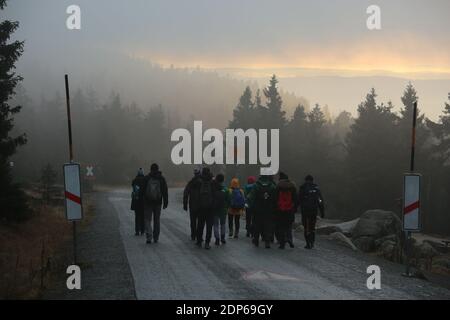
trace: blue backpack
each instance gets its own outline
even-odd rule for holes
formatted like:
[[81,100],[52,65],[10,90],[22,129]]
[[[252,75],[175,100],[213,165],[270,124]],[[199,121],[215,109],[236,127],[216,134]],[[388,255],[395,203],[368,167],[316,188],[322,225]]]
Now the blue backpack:
[[245,208],[245,202],[246,204],[245,198],[240,189],[239,188],[236,188],[232,189],[230,205],[231,208],[236,209],[241,209]]

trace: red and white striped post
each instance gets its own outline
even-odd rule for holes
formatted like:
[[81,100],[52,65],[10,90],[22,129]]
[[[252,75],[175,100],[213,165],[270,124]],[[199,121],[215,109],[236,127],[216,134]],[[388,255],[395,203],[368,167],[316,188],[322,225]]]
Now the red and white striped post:
[[66,73],[65,78],[65,87],[67,111],[68,125],[69,147],[69,152],[70,164],[64,165],[64,174],[65,196],[66,217],[70,221],[72,221],[73,229],[73,263],[77,265],[77,250],[76,227],[76,221],[82,219],[81,187],[80,176],[80,169],[79,165],[74,163],[74,158],[72,138],[71,113],[70,108],[70,100],[69,89],[68,76]]
[[411,236],[413,231],[420,231],[420,191],[421,187],[420,184],[421,176],[414,173],[416,132],[417,112],[417,100],[413,106],[413,115],[411,148],[410,165],[410,173],[404,175],[404,184],[403,207],[403,229],[406,233],[405,246],[406,262],[405,273],[404,275],[409,277],[413,275],[410,271],[410,259],[412,248],[412,241]]

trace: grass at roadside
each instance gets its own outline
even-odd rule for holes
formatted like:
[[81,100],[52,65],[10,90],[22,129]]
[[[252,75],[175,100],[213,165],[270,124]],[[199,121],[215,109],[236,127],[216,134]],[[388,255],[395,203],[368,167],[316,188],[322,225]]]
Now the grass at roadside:
[[[63,201],[59,199],[48,204],[44,203],[35,193],[27,192],[29,196],[29,203],[33,210],[33,216],[28,220],[18,224],[0,225],[0,299],[37,299],[51,282],[54,274],[67,266],[67,262],[71,254],[70,248],[70,242],[72,235],[72,227],[65,217]],[[85,218],[80,224],[81,229],[88,225],[93,215],[93,207],[89,195],[83,198]]]

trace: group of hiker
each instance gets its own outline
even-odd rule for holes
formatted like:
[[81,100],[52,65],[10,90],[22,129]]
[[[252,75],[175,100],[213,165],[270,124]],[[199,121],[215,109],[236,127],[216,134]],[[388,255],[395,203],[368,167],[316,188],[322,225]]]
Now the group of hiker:
[[[242,187],[238,178],[232,178],[229,186],[225,186],[225,176],[220,173],[214,176],[208,167],[194,169],[194,175],[183,190],[183,210],[189,211],[191,240],[196,242],[197,246],[210,250],[213,233],[216,247],[226,244],[226,229],[228,220],[228,232],[229,238],[237,239],[239,235],[241,220],[245,215],[246,235],[251,238],[254,245],[258,247],[261,240],[268,249],[277,239],[280,249],[284,249],[287,243],[292,248],[294,247],[292,229],[295,218],[295,213],[300,209],[306,244],[305,248],[312,249],[315,241],[315,229],[317,214],[324,216],[324,203],[322,195],[312,176],[307,174],[304,182],[298,189],[285,173],[279,172],[277,182],[274,176],[262,175],[257,179],[253,176],[248,177],[246,185]],[[149,175],[145,176],[143,170],[139,169],[137,176],[133,181],[132,208],[135,212],[135,229],[136,235],[146,234],[146,243],[158,242],[159,235],[161,207],[165,209],[168,204],[168,191],[166,181],[162,175],[157,164],[152,164]]]

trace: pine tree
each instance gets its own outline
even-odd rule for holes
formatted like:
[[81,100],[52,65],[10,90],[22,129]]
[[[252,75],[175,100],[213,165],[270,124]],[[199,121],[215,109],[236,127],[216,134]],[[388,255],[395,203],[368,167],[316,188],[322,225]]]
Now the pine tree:
[[269,82],[269,86],[263,90],[265,96],[267,100],[267,115],[266,119],[267,129],[273,128],[274,129],[281,129],[285,126],[286,122],[285,115],[285,111],[282,110],[282,100],[277,87],[278,81],[275,75],[273,75]]
[[254,127],[254,104],[252,100],[252,92],[249,86],[247,86],[239,100],[239,102],[233,111],[233,118],[230,122],[229,127],[232,128],[239,128],[246,129]]
[[346,194],[348,209],[352,209],[355,216],[359,215],[365,210],[378,208],[389,209],[397,209],[395,200],[401,195],[401,165],[396,157],[398,153],[397,125],[398,117],[392,112],[393,104],[383,105],[377,105],[375,89],[371,89],[366,98],[358,107],[359,116],[355,121],[347,137],[346,180],[347,185]]
[[[0,199],[1,217],[9,219],[19,218],[18,214],[24,214],[25,206],[24,208],[23,194],[17,186],[13,185],[9,158],[15,153],[18,146],[23,145],[26,141],[25,135],[21,135],[14,137],[10,135],[14,125],[14,120],[13,116],[20,111],[21,106],[11,106],[8,101],[14,96],[16,86],[23,78],[14,72],[16,62],[23,52],[24,42],[16,41],[8,43],[9,40],[14,31],[19,27],[19,23],[15,21],[4,20],[0,24],[0,123]],[[0,0],[0,11],[6,7],[6,0]]]

